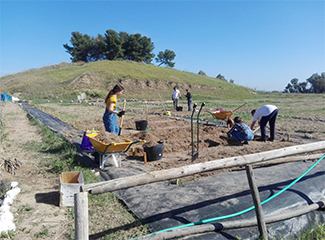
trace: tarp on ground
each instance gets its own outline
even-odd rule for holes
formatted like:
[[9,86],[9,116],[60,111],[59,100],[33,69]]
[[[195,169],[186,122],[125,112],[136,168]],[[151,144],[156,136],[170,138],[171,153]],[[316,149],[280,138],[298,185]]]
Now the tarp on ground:
[[[194,222],[233,214],[254,206],[245,170],[222,173],[183,185],[173,185],[166,181],[144,185],[114,192],[145,225],[153,232]],[[282,212],[300,206],[304,206],[321,200],[325,194],[325,160],[320,163],[296,184],[280,195],[263,205],[263,209],[265,216]],[[265,167],[255,168],[254,173],[259,189],[261,201],[264,201],[284,188],[308,169],[314,162],[310,161],[287,163]],[[267,225],[268,234],[276,239],[290,239],[304,229],[312,228],[313,224],[325,222],[325,211],[316,211],[311,213],[285,221]],[[226,239],[257,239],[259,235],[257,226],[250,228],[229,230],[218,233],[214,232],[189,237],[185,239],[213,239],[217,240]],[[141,167],[133,162],[122,161],[122,168],[116,168],[112,166],[107,167],[100,175],[106,180],[142,173]],[[223,221],[230,221],[251,219],[255,217],[255,210]]]

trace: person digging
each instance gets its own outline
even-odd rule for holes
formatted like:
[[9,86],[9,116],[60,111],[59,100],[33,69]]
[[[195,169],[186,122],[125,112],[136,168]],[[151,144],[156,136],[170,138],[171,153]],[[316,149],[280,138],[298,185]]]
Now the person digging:
[[235,117],[234,120],[234,124],[231,129],[227,132],[228,139],[228,143],[232,143],[241,144],[242,140],[243,142],[243,144],[248,144],[248,141],[253,140],[254,136],[254,135],[249,126],[243,123],[240,117]]

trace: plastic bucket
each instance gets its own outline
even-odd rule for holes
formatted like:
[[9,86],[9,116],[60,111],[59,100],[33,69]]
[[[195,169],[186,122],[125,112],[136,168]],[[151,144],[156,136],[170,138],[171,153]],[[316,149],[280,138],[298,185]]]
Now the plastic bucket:
[[135,121],[136,129],[139,130],[145,130],[147,127],[147,121],[145,120],[137,120],[139,121]]
[[146,143],[143,145],[144,151],[147,155],[147,161],[153,161],[162,159],[163,155],[164,142],[158,142],[158,144],[152,147],[147,147],[145,146],[149,143]]
[[178,111],[182,111],[183,109],[183,107],[176,107],[177,112]]

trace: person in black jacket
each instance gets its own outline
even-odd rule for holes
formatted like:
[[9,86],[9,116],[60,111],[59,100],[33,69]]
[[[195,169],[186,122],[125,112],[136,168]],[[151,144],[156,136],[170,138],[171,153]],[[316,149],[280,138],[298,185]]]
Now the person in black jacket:
[[186,89],[186,93],[185,96],[187,99],[188,107],[188,111],[191,111],[192,98],[191,94],[188,89]]

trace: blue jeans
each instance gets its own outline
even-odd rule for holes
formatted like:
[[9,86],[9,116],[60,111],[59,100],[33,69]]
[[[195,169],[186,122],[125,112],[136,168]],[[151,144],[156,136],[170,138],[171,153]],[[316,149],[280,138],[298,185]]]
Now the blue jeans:
[[248,141],[249,141],[253,139],[254,138],[254,134],[253,133],[249,127],[249,126],[246,127],[247,133],[247,135],[244,134],[239,131],[233,131],[232,134],[233,138],[237,141],[243,141],[241,140]]
[[110,113],[106,110],[103,116],[103,121],[105,128],[106,131],[115,133],[117,136],[119,133],[119,129],[120,131],[117,121],[117,114],[113,113]]

